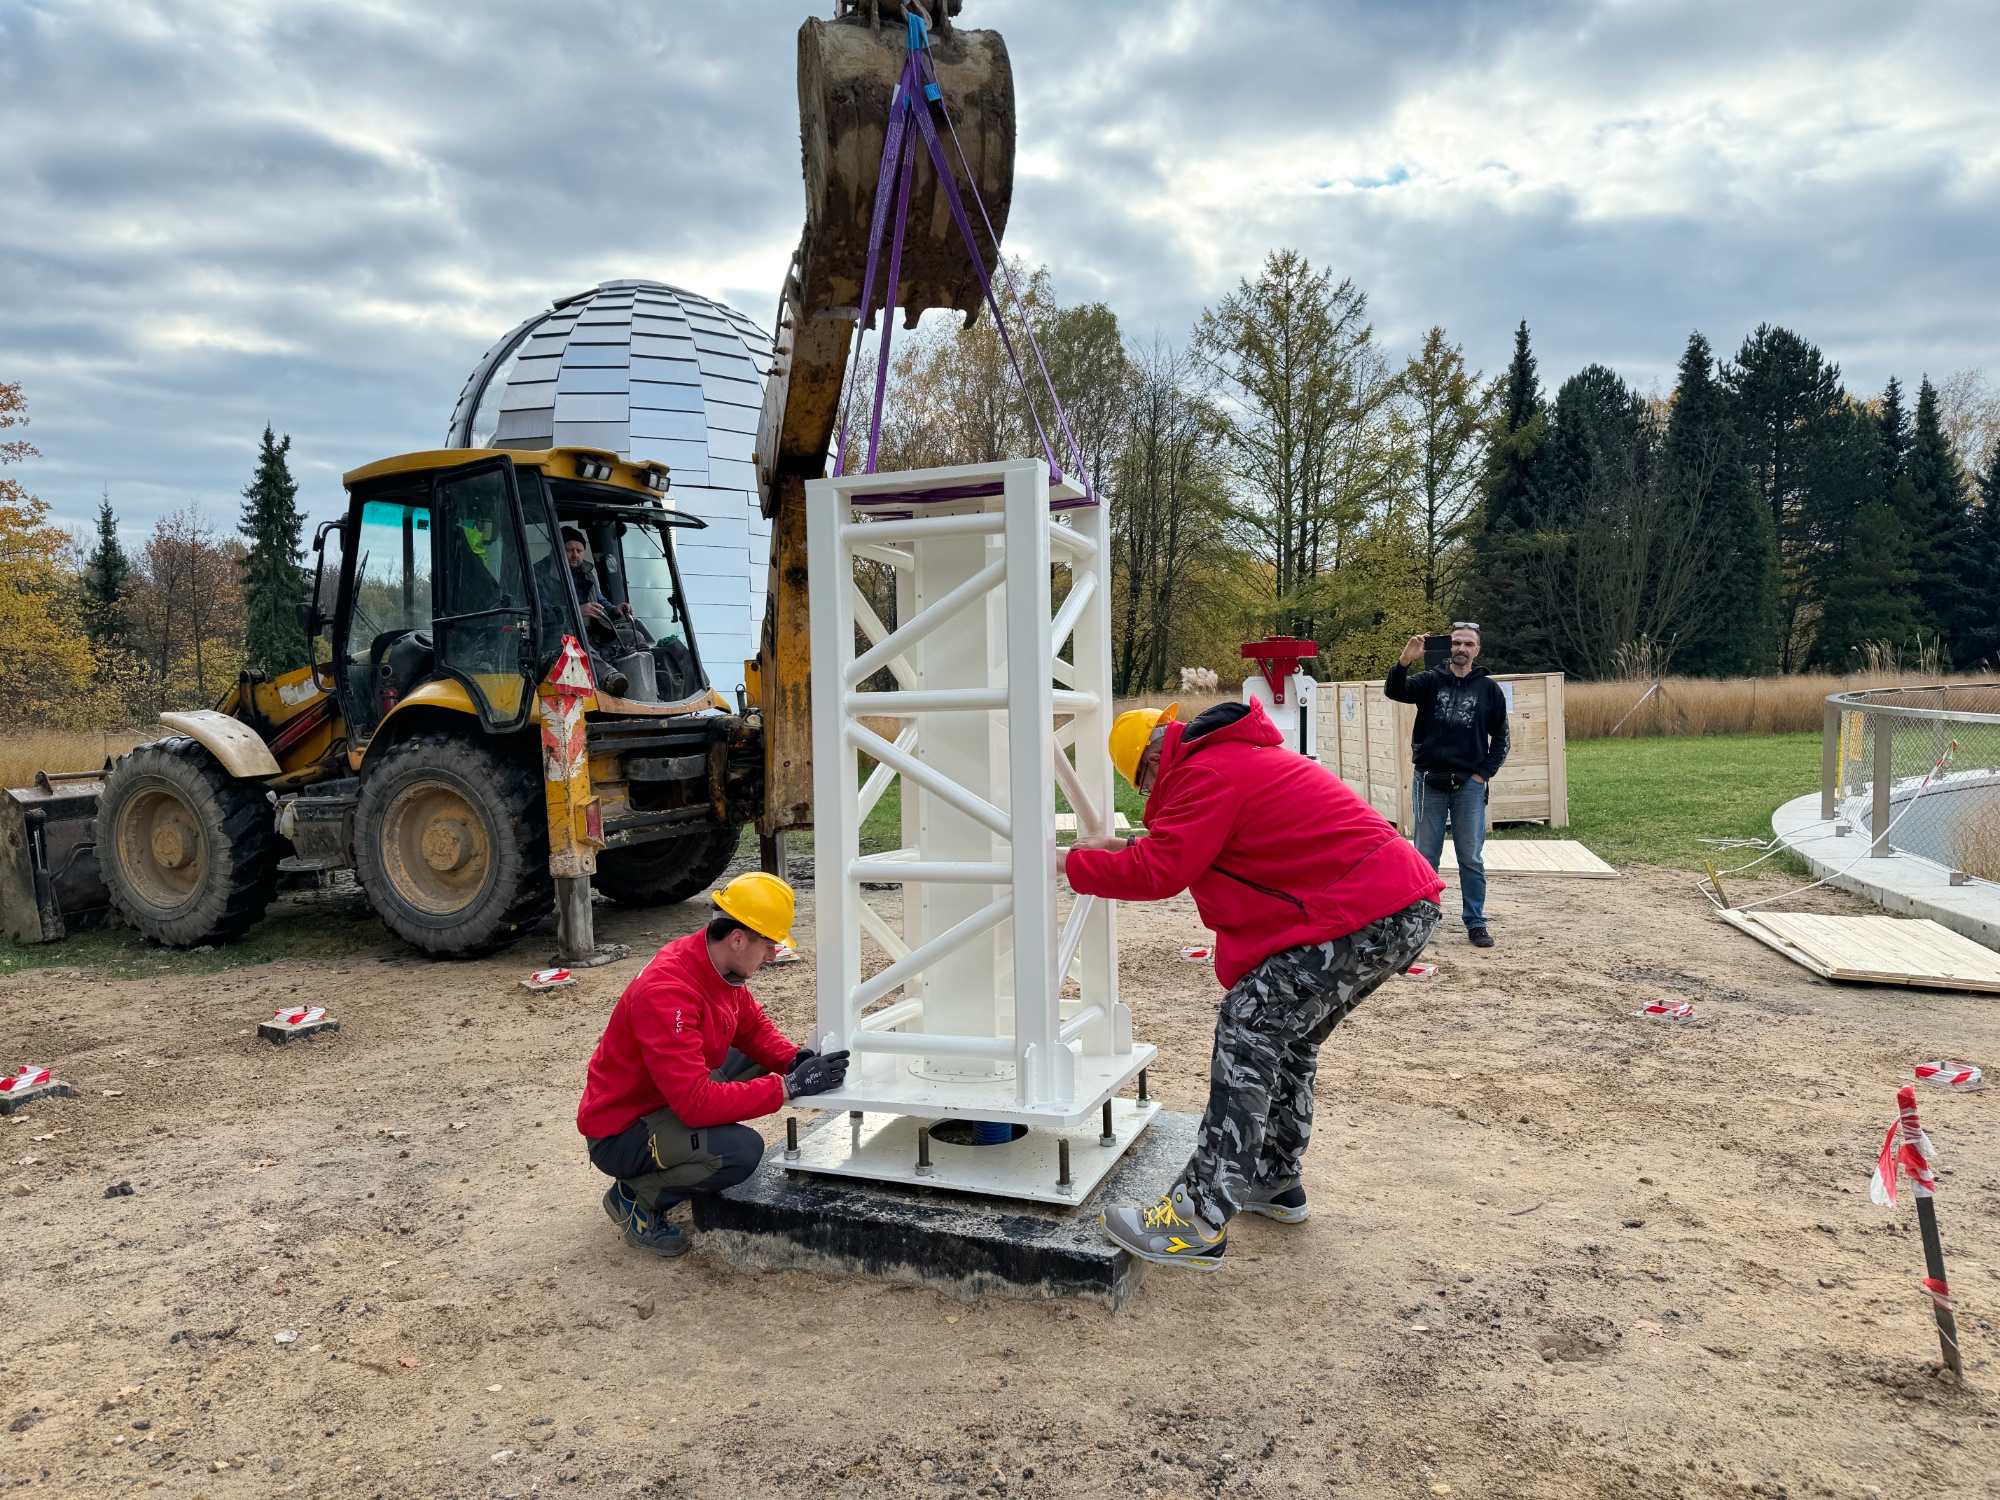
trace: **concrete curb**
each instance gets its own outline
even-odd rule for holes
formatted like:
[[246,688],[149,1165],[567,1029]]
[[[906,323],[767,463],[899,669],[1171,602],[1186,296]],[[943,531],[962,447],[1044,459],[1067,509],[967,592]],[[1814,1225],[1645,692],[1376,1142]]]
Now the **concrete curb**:
[[1901,850],[1881,859],[1868,859],[1869,833],[1855,826],[1843,837],[1819,818],[1820,794],[1816,791],[1783,804],[1773,815],[1772,824],[1777,839],[1805,860],[1815,877],[1833,876],[1830,884],[1862,896],[1885,910],[1934,921],[1992,949],[2000,950],[2000,886],[1974,878],[1963,885],[1951,885],[1949,867]]

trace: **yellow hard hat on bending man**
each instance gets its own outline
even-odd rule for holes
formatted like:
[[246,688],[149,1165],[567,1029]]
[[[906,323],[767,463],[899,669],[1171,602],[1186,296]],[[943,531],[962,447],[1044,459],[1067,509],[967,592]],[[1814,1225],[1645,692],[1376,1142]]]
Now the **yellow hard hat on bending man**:
[[1147,709],[1131,710],[1117,716],[1109,736],[1109,752],[1114,765],[1121,775],[1136,788],[1139,765],[1154,733],[1166,724],[1177,720],[1180,706],[1176,702],[1165,709]]
[[711,893],[711,899],[716,908],[754,932],[774,942],[788,943],[795,912],[795,894],[787,881],[767,872],[751,871],[737,877],[722,890]]

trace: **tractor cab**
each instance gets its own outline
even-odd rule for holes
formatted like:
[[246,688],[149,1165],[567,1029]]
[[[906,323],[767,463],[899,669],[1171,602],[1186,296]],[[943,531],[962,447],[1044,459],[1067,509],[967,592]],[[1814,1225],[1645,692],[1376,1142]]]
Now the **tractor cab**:
[[714,703],[688,620],[670,534],[705,523],[665,508],[666,472],[657,466],[631,466],[596,450],[564,449],[531,454],[420,453],[383,461],[349,474],[350,509],[343,521],[320,528],[314,599],[307,618],[324,689],[335,694],[356,762],[386,718],[425,684],[449,681],[464,691],[486,731],[503,733],[526,725],[536,692],[569,637],[584,647],[604,711],[692,711]]

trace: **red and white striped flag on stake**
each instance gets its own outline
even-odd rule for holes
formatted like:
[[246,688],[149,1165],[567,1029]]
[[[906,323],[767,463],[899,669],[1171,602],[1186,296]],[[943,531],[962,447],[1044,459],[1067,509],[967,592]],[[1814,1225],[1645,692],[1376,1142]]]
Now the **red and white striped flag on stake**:
[[1871,1184],[1871,1201],[1882,1206],[1895,1206],[1898,1172],[1908,1176],[1916,1205],[1928,1273],[1921,1283],[1933,1306],[1944,1364],[1962,1378],[1962,1363],[1956,1335],[1955,1304],[1949,1292],[1936,1217],[1935,1147],[1921,1125],[1914,1086],[1905,1086],[1897,1092],[1898,1115],[1887,1131]]

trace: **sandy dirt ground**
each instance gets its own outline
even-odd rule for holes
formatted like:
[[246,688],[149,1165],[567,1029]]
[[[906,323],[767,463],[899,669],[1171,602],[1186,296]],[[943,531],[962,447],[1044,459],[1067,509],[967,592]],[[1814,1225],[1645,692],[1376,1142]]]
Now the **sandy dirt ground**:
[[[291,899],[280,920],[351,924],[353,955],[162,979],[57,968],[0,979],[0,1060],[56,1061],[81,1094],[0,1124],[0,1484],[27,1494],[206,1496],[1203,1496],[1993,1496],[1999,1466],[2000,1094],[1923,1096],[1943,1162],[1941,1209],[1964,1330],[1967,1384],[1940,1379],[1912,1211],[1869,1205],[1871,1159],[1912,1063],[1942,1054],[2000,1063],[2000,999],[1829,985],[1713,921],[1683,873],[1636,869],[1617,882],[1496,881],[1497,950],[1479,953],[1448,923],[1436,982],[1390,984],[1324,1050],[1305,1225],[1239,1220],[1220,1272],[1154,1271],[1127,1309],[941,1295],[801,1272],[745,1276],[698,1252],[668,1264],[627,1249],[608,1222],[572,1120],[585,1059],[637,956],[542,999],[515,988],[547,940],[481,963],[427,964],[391,942],[347,895]],[[1162,1046],[1153,1090],[1174,1109],[1203,1103],[1216,982],[1176,950],[1205,936],[1188,903],[1123,911],[1124,986],[1141,1034]],[[337,1037],[273,1049],[252,1033],[278,1001],[328,1002],[344,1025]],[[700,919],[689,907],[601,915],[601,934],[650,949]],[[758,984],[773,1017],[795,1035],[811,1024],[811,974],[803,963]],[[1701,1024],[1677,1029],[1630,1014],[1654,996],[1694,1001]]]

